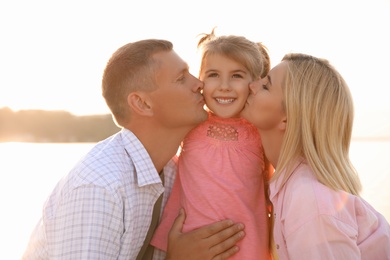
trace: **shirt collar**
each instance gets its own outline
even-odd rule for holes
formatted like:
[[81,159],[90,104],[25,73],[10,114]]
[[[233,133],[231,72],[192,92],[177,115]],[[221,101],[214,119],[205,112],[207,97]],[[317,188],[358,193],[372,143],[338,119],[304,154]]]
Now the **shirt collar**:
[[[282,188],[281,184],[282,184],[283,179],[283,175],[284,175],[286,170],[283,170],[282,174],[280,175],[278,179],[274,180],[270,183],[270,198],[271,200],[279,193]],[[294,165],[292,168],[292,172],[290,176],[288,177],[291,178],[293,174],[294,175],[296,171],[302,163],[305,163],[305,159],[301,157],[294,163]],[[286,184],[288,181],[287,179],[287,181]]]
[[133,164],[135,168],[136,174],[138,181],[138,185],[142,187],[142,186],[159,183],[162,183],[161,179],[150,157],[142,143],[139,140],[130,130],[124,128],[121,130],[122,140],[123,138],[124,147]]

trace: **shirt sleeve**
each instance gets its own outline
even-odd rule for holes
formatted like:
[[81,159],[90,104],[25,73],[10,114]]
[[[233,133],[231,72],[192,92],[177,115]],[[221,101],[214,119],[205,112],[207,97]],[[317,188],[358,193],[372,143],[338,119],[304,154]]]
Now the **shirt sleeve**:
[[360,252],[357,243],[357,229],[346,224],[332,216],[324,215],[319,215],[308,221],[297,229],[285,236],[286,240],[287,251],[290,259],[342,259],[361,259]]
[[124,229],[123,222],[123,208],[106,189],[93,185],[88,185],[79,187],[63,197],[56,210],[54,215],[48,218],[46,229],[46,234],[48,243],[50,250],[49,255],[51,259],[117,259],[120,248],[120,240]]

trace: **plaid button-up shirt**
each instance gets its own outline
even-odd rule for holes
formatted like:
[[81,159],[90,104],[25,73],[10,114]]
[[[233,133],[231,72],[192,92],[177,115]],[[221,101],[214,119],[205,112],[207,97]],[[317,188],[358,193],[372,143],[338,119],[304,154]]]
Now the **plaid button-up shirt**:
[[[164,167],[165,188],[148,154],[142,144],[129,130],[123,129],[122,131],[96,145],[71,171],[66,177],[59,182],[45,204],[42,217],[32,235],[23,259],[135,259],[142,246],[150,224],[154,204],[160,194],[164,192],[163,205],[164,206],[170,193],[175,176],[176,166],[176,157]],[[164,254],[159,253],[159,257],[163,258]]]

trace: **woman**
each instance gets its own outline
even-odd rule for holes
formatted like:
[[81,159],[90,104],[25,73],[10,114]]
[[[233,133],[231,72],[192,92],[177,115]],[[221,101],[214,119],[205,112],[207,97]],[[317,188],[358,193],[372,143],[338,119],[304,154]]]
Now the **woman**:
[[273,204],[273,218],[274,224],[273,233],[276,255],[281,259],[390,259],[390,227],[385,218],[359,196],[361,185],[359,178],[348,156],[353,122],[353,104],[351,95],[347,85],[339,73],[325,60],[302,54],[287,54],[281,63],[271,70],[267,77],[251,83],[251,92],[242,116],[254,124],[258,129],[262,138],[265,154],[275,169],[270,185],[270,198]]

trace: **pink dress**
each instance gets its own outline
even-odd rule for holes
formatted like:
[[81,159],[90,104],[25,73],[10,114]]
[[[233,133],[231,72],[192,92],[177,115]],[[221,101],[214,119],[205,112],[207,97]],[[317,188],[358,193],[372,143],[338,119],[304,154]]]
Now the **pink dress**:
[[264,166],[263,155],[260,137],[256,128],[245,119],[237,118],[224,119],[210,114],[209,119],[190,132],[184,140],[183,149],[178,160],[178,172],[173,189],[163,213],[160,224],[157,229],[151,243],[156,247],[166,251],[168,233],[181,207],[185,208],[186,216],[183,232],[187,232],[214,222],[228,218],[236,222],[244,222],[246,235],[244,239],[239,242],[240,251],[232,259],[269,259],[268,241],[267,213],[264,192],[263,172]]

